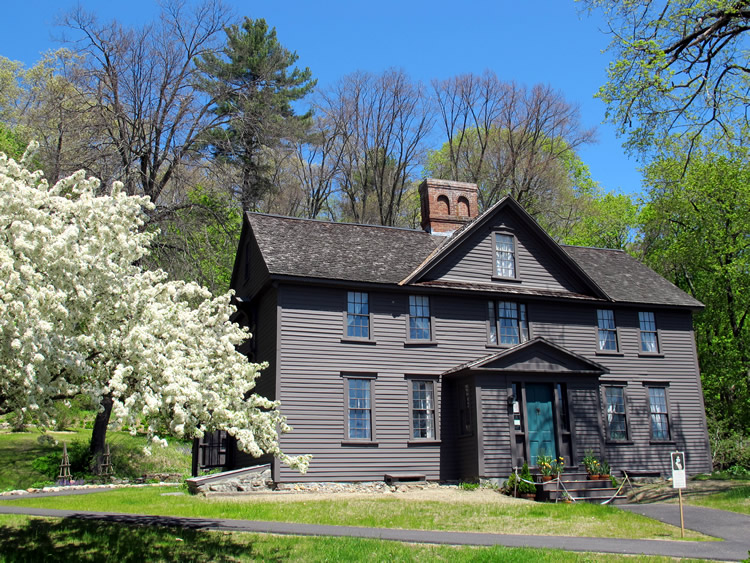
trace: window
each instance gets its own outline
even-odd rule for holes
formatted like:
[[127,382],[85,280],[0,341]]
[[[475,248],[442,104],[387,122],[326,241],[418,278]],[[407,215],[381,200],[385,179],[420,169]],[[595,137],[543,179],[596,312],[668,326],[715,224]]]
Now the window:
[[513,235],[499,233],[495,233],[495,275],[499,277],[508,278],[516,278],[515,244],[515,240]]
[[489,340],[490,344],[513,345],[529,340],[529,331],[526,308],[525,304],[521,304],[513,302],[498,302],[488,301],[489,325]]
[[559,399],[560,411],[560,419],[563,432],[570,432],[570,420],[567,393],[567,385],[564,383],[557,383],[556,386]]
[[654,312],[639,312],[640,340],[640,350],[644,353],[659,353],[657,334]]
[[368,293],[358,292],[348,292],[347,305],[346,328],[346,337],[370,339],[370,322]]
[[520,384],[518,383],[512,383],[512,410],[514,430],[517,432],[523,432],[523,427],[522,418],[520,404],[520,394],[519,396]]
[[614,317],[614,312],[611,310],[603,310],[601,309],[597,311],[598,337],[598,349],[602,351],[618,351],[616,329]]
[[627,431],[624,387],[608,386],[604,388],[605,393],[606,409],[607,439],[617,441],[627,440]]
[[436,439],[435,416],[434,387],[434,381],[415,380],[411,380],[411,409],[412,431],[411,437],[416,440],[423,439],[432,440]]
[[431,340],[431,327],[430,306],[429,297],[425,296],[415,296],[413,295],[409,297],[409,339],[414,340]]
[[347,400],[346,419],[347,423],[346,436],[348,440],[370,441],[373,437],[372,426],[371,378],[365,378],[345,377]]
[[472,386],[467,383],[462,385],[461,395],[459,399],[460,403],[459,409],[460,435],[463,436],[470,435],[472,432],[473,423],[472,425]]
[[666,388],[662,387],[648,387],[649,394],[650,414],[650,435],[652,440],[663,440],[665,441],[670,439],[669,430],[668,410],[667,405]]

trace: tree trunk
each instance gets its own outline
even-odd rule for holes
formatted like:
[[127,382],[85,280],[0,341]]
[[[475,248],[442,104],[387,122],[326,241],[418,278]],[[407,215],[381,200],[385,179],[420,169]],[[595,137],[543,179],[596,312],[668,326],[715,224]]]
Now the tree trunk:
[[102,398],[101,404],[102,410],[98,412],[94,424],[90,445],[90,451],[93,460],[96,464],[97,457],[104,452],[106,439],[106,435],[113,404],[113,400],[111,396],[106,396]]

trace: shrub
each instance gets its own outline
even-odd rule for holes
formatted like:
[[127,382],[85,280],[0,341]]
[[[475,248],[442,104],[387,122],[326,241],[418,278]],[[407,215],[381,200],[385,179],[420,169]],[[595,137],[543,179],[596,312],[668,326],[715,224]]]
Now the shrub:
[[536,494],[536,486],[533,482],[533,479],[530,472],[529,467],[527,462],[525,462],[522,468],[520,476],[521,479],[518,485],[518,489],[520,493],[525,494]]
[[[67,450],[71,467],[70,467],[72,478],[79,479],[90,474],[91,455],[89,451],[89,445],[81,441],[74,441],[67,446]],[[62,447],[59,451],[41,456],[33,460],[32,464],[32,468],[45,476],[49,479],[54,481],[58,477],[62,460]]]

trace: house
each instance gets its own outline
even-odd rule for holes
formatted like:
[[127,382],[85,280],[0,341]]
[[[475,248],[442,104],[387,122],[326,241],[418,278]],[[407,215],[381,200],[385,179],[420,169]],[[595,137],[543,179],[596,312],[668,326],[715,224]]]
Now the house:
[[[252,213],[246,213],[232,280],[242,321],[255,335],[243,350],[252,360],[269,362],[258,382],[257,393],[279,401],[293,431],[280,437],[282,449],[289,454],[313,454],[308,474],[302,476],[272,460],[251,458],[223,440],[219,465],[235,468],[271,461],[274,482],[383,480],[385,474],[420,474],[429,479],[505,478],[526,459],[533,465],[540,452],[564,457],[568,467],[576,466],[589,449],[618,469],[669,474],[671,451],[686,451],[688,473],[710,471],[711,463],[691,315],[703,305],[623,251],[557,245],[514,199],[505,198],[478,217],[476,185],[429,179],[421,184],[423,230],[328,222]],[[207,467],[211,443],[195,449],[203,455],[195,464]]]

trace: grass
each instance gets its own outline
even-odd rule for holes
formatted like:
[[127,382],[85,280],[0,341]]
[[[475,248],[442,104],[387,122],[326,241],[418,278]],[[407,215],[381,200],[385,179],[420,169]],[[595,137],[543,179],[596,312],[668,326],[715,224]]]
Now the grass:
[[[497,533],[652,539],[680,539],[680,532],[678,528],[612,507],[587,504],[553,504],[509,502],[498,494],[498,502],[448,502],[390,498],[338,498],[334,500],[295,500],[290,497],[272,501],[249,497],[223,498],[219,497],[163,496],[163,492],[177,491],[176,488],[155,487],[144,489],[122,489],[87,495],[3,500],[2,504],[42,508],[120,512],[156,515],[258,520],[391,528],[468,531]],[[696,532],[686,531],[687,539],[711,539]]]
[[750,515],[750,485],[744,485],[729,490],[702,497],[692,497],[687,499],[686,503],[692,505],[701,506],[746,514]]
[[[37,431],[25,432],[11,432],[7,430],[0,430],[0,490],[25,489],[36,483],[48,481],[49,477],[34,470],[31,463],[38,457],[52,453],[58,453],[62,458],[62,443],[67,442],[69,446],[73,441],[89,441],[92,432],[88,429],[69,432],[48,432],[58,442],[57,446],[40,440],[41,433]],[[154,446],[152,456],[144,456],[142,449],[146,442],[143,436],[132,436],[126,432],[108,431],[108,437],[115,471],[118,476],[133,478],[148,473],[172,473],[187,474],[190,467],[190,445],[173,440],[166,450]]]
[[[198,531],[181,529],[133,526],[67,519],[45,519],[0,515],[0,562],[33,561],[78,561],[83,562],[108,560],[121,562],[164,561],[218,562],[237,561],[303,561],[307,562],[330,561],[431,561],[469,562],[498,561],[523,563],[530,561],[557,563],[601,561],[602,555],[547,549],[423,545],[355,538],[277,536],[261,534]],[[606,560],[618,562],[669,562],[673,558],[606,554]]]

